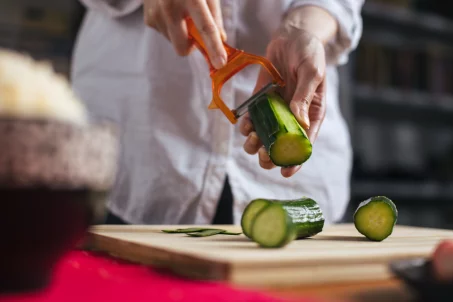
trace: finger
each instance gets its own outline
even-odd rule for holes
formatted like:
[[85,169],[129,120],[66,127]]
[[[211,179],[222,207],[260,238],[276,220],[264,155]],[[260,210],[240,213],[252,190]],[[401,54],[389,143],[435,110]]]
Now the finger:
[[242,117],[239,129],[241,134],[245,136],[248,136],[254,129],[253,124],[248,113],[247,113]]
[[168,34],[164,19],[163,18],[161,11],[158,7],[153,8],[153,9],[146,7],[145,6],[144,15],[145,22],[149,27],[153,28],[165,37],[170,41],[170,38]]
[[210,11],[207,3],[203,0],[204,1],[192,1],[193,4],[188,7],[189,12],[196,26],[199,31],[206,46],[208,55],[213,65],[216,69],[219,69],[225,65],[227,60],[227,55],[222,42],[220,32],[216,24]]
[[297,81],[296,88],[290,103],[290,107],[297,120],[305,129],[309,129],[311,125],[310,124],[309,111],[312,99],[315,92],[318,87],[323,79],[323,77],[319,69],[314,67],[307,67],[307,64],[302,64],[297,70]]
[[259,158],[259,163],[262,168],[265,169],[269,170],[274,168],[276,167],[272,161],[271,160],[268,154],[266,148],[265,150],[264,146],[260,148],[258,152]]
[[323,81],[318,88],[318,92],[320,99],[315,102],[312,102],[309,110],[309,114],[311,123],[311,127],[307,132],[309,139],[313,144],[318,136],[320,128],[322,124],[325,117],[326,111],[326,104],[325,89],[326,91],[325,81]]
[[263,144],[262,143],[259,139],[256,133],[257,132],[251,132],[248,137],[245,143],[244,144],[244,150],[249,154],[256,154],[260,148]]
[[220,4],[218,0],[207,0],[207,3],[213,17],[215,23],[216,23],[221,35],[222,41],[226,41],[227,37],[224,27],[222,15],[221,8]]
[[262,67],[261,66],[258,76],[257,81],[254,88],[253,93],[254,94],[257,92],[270,82],[272,81],[272,78],[270,74]]
[[143,20],[146,25],[150,27],[155,27],[155,16],[157,12],[155,9],[155,4],[154,6],[148,1],[143,1]]
[[300,170],[301,166],[293,166],[291,167],[286,167],[281,169],[281,172],[282,176],[288,178],[292,176]]
[[172,43],[176,51],[179,55],[183,56],[187,55],[190,51],[192,47],[192,43],[188,35],[188,31],[184,17],[184,11],[178,7],[180,6],[175,5],[173,1],[162,1],[162,9],[164,22],[168,33],[169,39]]
[[439,243],[436,247],[434,252],[432,256],[433,272],[437,279],[445,281],[453,280],[453,241],[449,240],[444,240]]

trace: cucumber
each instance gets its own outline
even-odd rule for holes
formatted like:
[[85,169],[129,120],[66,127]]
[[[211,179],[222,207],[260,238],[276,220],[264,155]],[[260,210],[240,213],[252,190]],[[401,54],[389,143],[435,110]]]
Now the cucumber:
[[225,230],[217,229],[207,229],[199,232],[187,233],[188,236],[195,237],[204,237],[211,236],[223,233],[225,232]]
[[173,234],[177,234],[184,233],[192,237],[204,237],[211,236],[219,234],[226,235],[240,235],[241,233],[234,232],[230,232],[222,229],[210,228],[187,228],[185,229],[179,229],[171,230],[165,229],[167,230],[162,230],[162,232]]
[[187,233],[200,232],[206,230],[206,228],[187,228],[185,229],[167,230],[162,230],[162,232],[169,233]]
[[262,96],[248,107],[248,111],[253,125],[258,136],[265,147],[271,160],[276,166],[285,167],[300,165],[309,159],[312,153],[312,145],[305,131],[297,121],[286,102],[277,93],[269,93]]
[[241,225],[242,231],[244,235],[251,239],[251,223],[254,218],[258,212],[270,203],[270,200],[262,199],[255,199],[250,202],[244,210],[244,211],[241,218]]
[[361,202],[354,213],[353,218],[354,224],[358,232],[360,233],[370,240],[375,241],[382,241],[391,235],[398,218],[398,212],[396,206],[392,200],[384,196],[375,196]]
[[[243,213],[241,220],[241,224],[243,233],[252,240],[265,247],[281,247],[287,244],[292,240],[310,237],[322,231],[324,224],[324,217],[321,209],[317,203],[311,198],[304,197],[299,199],[290,200],[256,199],[249,203]],[[266,213],[265,217],[274,215],[280,219],[279,221],[267,221],[275,228],[283,228],[281,229],[275,229],[275,231],[268,241],[263,237],[269,232],[261,214]],[[283,219],[281,215],[281,210],[285,213],[288,219]],[[295,232],[295,236],[293,239],[293,232]],[[277,205],[270,208],[268,208],[272,205]]]
[[253,220],[251,228],[254,242],[258,243],[259,246],[267,248],[277,248],[285,246],[297,237],[297,229],[291,218],[280,203],[271,203],[261,209]]
[[309,198],[302,198],[295,200],[279,201],[282,205],[285,210],[291,218],[293,222],[296,226],[297,232],[297,239],[301,239],[305,238],[310,237],[319,233],[323,230],[325,220],[321,209],[317,203],[313,199]]

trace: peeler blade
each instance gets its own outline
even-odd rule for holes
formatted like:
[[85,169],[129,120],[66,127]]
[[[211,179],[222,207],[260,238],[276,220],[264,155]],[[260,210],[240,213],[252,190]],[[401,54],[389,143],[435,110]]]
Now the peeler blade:
[[271,82],[266,85],[252,96],[248,99],[242,104],[232,111],[235,116],[236,120],[242,116],[246,113],[248,112],[248,107],[258,100],[262,95],[272,91],[279,86],[278,84]]

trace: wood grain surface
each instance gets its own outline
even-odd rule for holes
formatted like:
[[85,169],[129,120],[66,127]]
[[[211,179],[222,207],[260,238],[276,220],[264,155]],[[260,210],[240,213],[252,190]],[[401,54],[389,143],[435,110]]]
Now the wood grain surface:
[[[188,236],[184,234],[170,234],[161,232],[162,229],[173,229],[195,226],[188,226],[102,225],[93,227],[89,233],[87,248],[107,252],[120,258],[165,269],[184,277],[205,280],[219,280],[240,286],[274,288],[297,286],[323,286],[331,284],[345,284],[357,282],[372,282],[389,280],[392,276],[388,268],[389,262],[399,259],[414,257],[428,257],[440,240],[453,237],[453,231],[446,230],[396,226],[392,236],[381,242],[371,242],[358,233],[352,224],[329,225],[319,234],[310,239],[298,240],[281,249],[267,249],[261,248],[244,236],[222,235],[198,238]],[[214,226],[234,231],[240,231],[239,226]]]

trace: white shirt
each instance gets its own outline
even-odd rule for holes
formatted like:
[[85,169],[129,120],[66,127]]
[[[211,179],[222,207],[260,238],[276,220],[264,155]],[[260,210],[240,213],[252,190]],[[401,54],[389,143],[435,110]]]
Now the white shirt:
[[[264,170],[259,166],[258,157],[247,154],[243,149],[245,138],[239,132],[239,124],[232,125],[219,110],[207,110],[212,94],[207,63],[198,50],[187,57],[178,56],[169,42],[161,34],[143,24],[141,0],[108,1],[104,0],[81,0],[88,8],[75,49],[72,70],[72,83],[77,94],[82,98],[93,115],[113,120],[120,129],[122,153],[120,158],[116,184],[108,202],[109,209],[126,221],[137,224],[208,224],[212,221],[225,179],[228,174],[234,198],[234,219],[237,224],[246,205],[254,198],[292,199],[308,196],[318,201],[325,215],[326,225],[342,218],[349,199],[349,182],[352,158],[348,129],[339,109],[338,96],[338,78],[335,64],[346,63],[349,52],[356,47],[362,31],[360,12],[363,0],[302,0],[298,1],[230,0],[221,1],[224,23],[230,45],[263,56],[270,37],[286,11],[292,6],[312,4],[323,7],[333,14],[340,24],[340,33],[329,47],[327,79],[327,112],[311,157],[292,178],[282,178],[279,168]],[[223,100],[232,109],[251,96],[258,73],[258,65],[252,65],[232,78],[222,89]]]

